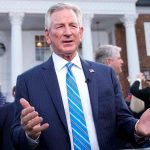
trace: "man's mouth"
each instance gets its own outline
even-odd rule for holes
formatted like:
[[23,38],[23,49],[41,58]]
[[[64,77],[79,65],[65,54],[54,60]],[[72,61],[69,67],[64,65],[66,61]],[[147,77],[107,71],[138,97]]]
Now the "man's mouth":
[[65,40],[67,41],[63,41],[63,43],[70,43],[74,41],[72,40]]

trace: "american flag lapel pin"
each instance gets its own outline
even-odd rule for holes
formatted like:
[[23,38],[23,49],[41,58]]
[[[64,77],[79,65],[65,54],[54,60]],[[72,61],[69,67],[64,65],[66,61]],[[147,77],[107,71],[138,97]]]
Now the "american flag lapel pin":
[[92,69],[89,69],[90,74],[91,73],[92,73],[96,72]]

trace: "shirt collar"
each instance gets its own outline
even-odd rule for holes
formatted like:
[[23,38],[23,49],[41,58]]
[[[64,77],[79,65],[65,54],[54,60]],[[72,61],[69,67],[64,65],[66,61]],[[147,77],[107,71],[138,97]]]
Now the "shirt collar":
[[[55,53],[53,51],[52,56],[55,68],[57,71],[61,71],[61,69],[63,69],[68,62],[68,61],[64,59]],[[76,66],[76,67],[81,69],[82,67],[79,55],[78,54],[77,52],[76,55],[71,62]]]

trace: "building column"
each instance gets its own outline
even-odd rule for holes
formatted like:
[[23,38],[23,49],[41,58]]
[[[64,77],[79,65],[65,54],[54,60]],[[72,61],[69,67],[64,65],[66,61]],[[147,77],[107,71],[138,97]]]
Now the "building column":
[[82,54],[83,58],[89,60],[93,61],[94,60],[93,51],[92,39],[91,28],[91,23],[93,16],[92,14],[84,14],[83,17],[83,24],[84,30],[82,42]]
[[126,15],[121,19],[123,22],[125,27],[126,35],[127,52],[128,66],[129,78],[130,86],[135,80],[137,75],[140,71],[139,58],[137,44],[136,33],[135,28],[135,24],[137,17],[137,15]]
[[14,12],[9,14],[11,25],[11,87],[13,87],[16,83],[16,79],[19,74],[22,73],[23,69],[23,57],[22,40],[22,23],[24,15],[23,13],[16,13]]

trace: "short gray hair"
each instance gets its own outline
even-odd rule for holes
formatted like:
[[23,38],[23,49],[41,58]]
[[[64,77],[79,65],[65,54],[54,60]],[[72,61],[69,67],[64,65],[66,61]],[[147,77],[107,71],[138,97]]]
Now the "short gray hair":
[[82,26],[82,14],[78,6],[72,4],[66,3],[58,3],[49,8],[45,16],[45,29],[50,30],[51,22],[51,15],[55,12],[59,10],[68,9],[69,9],[73,10],[76,15],[78,20],[79,26]]
[[121,49],[120,47],[111,45],[102,45],[100,46],[99,46],[96,52],[95,59],[97,62],[105,64],[107,59],[117,57],[115,56],[119,53],[118,52],[120,53]]

